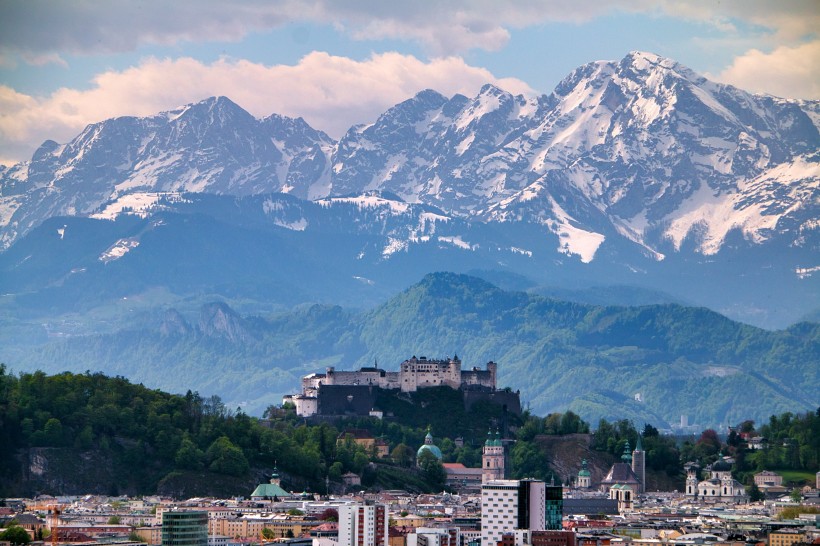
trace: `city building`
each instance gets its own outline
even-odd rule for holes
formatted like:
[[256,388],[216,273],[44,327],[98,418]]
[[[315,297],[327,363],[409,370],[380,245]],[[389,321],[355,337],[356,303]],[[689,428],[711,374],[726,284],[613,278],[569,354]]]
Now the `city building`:
[[469,468],[460,463],[442,463],[446,474],[445,485],[452,490],[460,492],[479,491],[484,473],[482,468]]
[[560,531],[563,527],[563,488],[559,485],[549,484],[545,486],[545,530],[552,531]]
[[161,542],[162,546],[208,546],[208,514],[204,511],[176,511],[172,510],[163,512],[162,519],[162,537]]
[[549,530],[543,531],[520,530],[503,535],[502,539],[498,544],[502,546],[576,546],[576,537],[574,532],[570,531],[553,531]]
[[731,474],[731,464],[720,454],[718,460],[707,468],[710,475],[708,479],[699,481],[697,472],[699,468],[695,463],[688,463],[683,467],[687,470],[686,489],[686,495],[698,498],[706,502],[728,502],[735,503],[743,501],[746,497],[745,489],[741,483],[734,479]]
[[337,445],[343,445],[345,441],[349,438],[357,445],[362,446],[368,454],[373,454],[381,458],[389,457],[389,446],[385,441],[379,438],[375,438],[369,431],[363,429],[353,428],[347,428],[342,431],[337,438]]
[[791,546],[796,543],[805,542],[806,536],[805,532],[795,529],[780,529],[776,531],[771,531],[768,535],[768,546]]
[[753,475],[754,482],[758,487],[762,488],[774,486],[781,486],[783,481],[783,477],[775,472],[764,470]]
[[460,546],[461,542],[460,538],[461,534],[460,529],[456,527],[443,527],[439,528],[427,527],[417,527],[414,533],[409,533],[406,537],[406,546]]
[[387,506],[369,501],[362,503],[343,505],[338,507],[339,520],[338,525],[338,544],[348,546],[388,546],[388,517]]
[[530,480],[495,480],[481,485],[481,546],[495,546],[502,538],[504,534],[511,533],[519,530],[542,531],[547,529],[547,487],[544,481]]

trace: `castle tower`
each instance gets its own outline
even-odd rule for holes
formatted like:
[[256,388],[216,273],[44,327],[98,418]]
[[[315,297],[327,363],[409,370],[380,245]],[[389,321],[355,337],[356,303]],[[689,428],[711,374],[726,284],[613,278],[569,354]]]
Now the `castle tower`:
[[494,438],[491,431],[488,431],[488,436],[483,449],[482,462],[482,483],[486,483],[493,480],[505,479],[505,457],[503,444],[501,440],[500,434],[497,430]]
[[642,447],[641,435],[639,433],[635,449],[632,451],[632,459],[631,466],[634,473],[640,481],[640,489],[637,493],[644,493],[646,490],[645,467],[645,453]]
[[583,458],[581,465],[581,469],[578,474],[577,481],[577,488],[587,489],[591,487],[591,474],[587,466],[587,460]]
[[487,369],[489,372],[491,384],[491,387],[494,391],[497,387],[497,363],[491,361],[487,363]]

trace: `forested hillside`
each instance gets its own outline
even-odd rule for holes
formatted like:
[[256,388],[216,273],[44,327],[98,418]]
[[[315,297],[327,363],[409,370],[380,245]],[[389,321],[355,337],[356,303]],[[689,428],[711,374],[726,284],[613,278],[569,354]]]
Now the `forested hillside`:
[[53,340],[7,364],[12,369],[41,369],[47,372],[100,370],[175,392],[195,391],[222,396],[232,408],[238,406],[254,416],[299,388],[299,377],[332,366],[342,370],[374,365],[390,370],[412,355],[438,357],[457,353],[467,367],[483,366],[489,359],[499,363],[498,386],[520,390],[522,403],[537,415],[570,409],[589,421],[626,418],[664,428],[686,415],[690,423],[708,427],[749,419],[762,420],[773,414],[808,410],[817,406],[820,389],[820,324],[801,323],[782,331],[769,331],[738,323],[706,309],[669,304],[634,307],[600,306],[568,302],[523,292],[506,291],[478,278],[463,275],[435,273],[375,309],[358,313],[327,305],[311,305],[271,314],[242,316],[224,303],[207,304],[198,309],[168,309],[161,315],[145,315],[142,329]]

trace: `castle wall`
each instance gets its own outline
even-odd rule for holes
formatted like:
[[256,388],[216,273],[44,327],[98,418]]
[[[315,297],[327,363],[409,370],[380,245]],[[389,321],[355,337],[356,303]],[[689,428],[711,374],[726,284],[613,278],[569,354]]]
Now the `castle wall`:
[[350,415],[367,416],[376,403],[376,394],[374,386],[358,385],[323,385],[319,390],[318,405],[318,413],[322,415]]
[[[375,401],[375,394],[370,391],[356,389],[361,388],[399,389],[403,392],[414,392],[421,388],[444,386],[463,390],[465,394],[465,409],[469,410],[475,402],[483,400],[502,406],[505,410],[517,414],[521,413],[519,394],[508,390],[496,391],[497,364],[491,361],[487,363],[486,370],[476,369],[461,371],[461,361],[457,358],[438,360],[415,356],[401,363],[399,371],[391,372],[375,367],[362,368],[356,371],[336,370],[332,367],[328,367],[325,374],[310,374],[302,378],[302,395],[293,395],[292,400],[296,405],[298,415],[343,415],[347,414],[368,415]],[[346,390],[341,387],[348,387],[353,390]],[[363,392],[370,392],[364,397]]]
[[337,371],[334,367],[329,367],[321,382],[325,385],[346,385],[353,386],[357,385],[374,386],[387,389],[398,388],[399,378],[399,372],[388,372],[382,369],[376,368],[362,368],[356,371]]
[[519,392],[508,390],[497,391],[475,390],[464,390],[465,409],[469,411],[476,402],[482,401],[486,401],[502,407],[507,411],[519,415],[521,414],[521,408]]

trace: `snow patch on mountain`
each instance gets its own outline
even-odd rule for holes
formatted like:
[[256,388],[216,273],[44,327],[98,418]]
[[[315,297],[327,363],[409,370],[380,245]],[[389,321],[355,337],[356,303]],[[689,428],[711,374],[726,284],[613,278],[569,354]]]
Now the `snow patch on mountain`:
[[[797,158],[793,161],[776,166],[751,180],[740,184],[738,193],[723,193],[703,184],[675,211],[667,216],[669,226],[665,231],[666,236],[673,241],[675,249],[679,250],[684,239],[691,233],[699,238],[698,250],[709,256],[719,251],[729,231],[739,227],[747,240],[756,243],[764,242],[776,228],[781,217],[813,201],[816,205],[820,192],[820,163],[808,161],[804,158]],[[803,182],[811,180],[811,185]]]
[[397,252],[403,251],[407,252],[409,244],[408,241],[399,239],[394,237],[389,237],[387,245],[383,248],[382,253],[383,258],[389,258],[393,254]]
[[21,200],[19,196],[11,196],[7,197],[0,197],[0,227],[8,226],[15,212],[21,204]]
[[461,249],[468,250],[473,250],[475,246],[468,242],[464,241],[460,234],[455,236],[438,236],[437,239],[440,242],[447,243]]
[[554,220],[548,220],[544,222],[552,232],[558,235],[560,243],[557,250],[567,255],[578,255],[583,263],[588,263],[592,261],[599,247],[606,240],[604,235],[582,229],[574,225],[576,221],[550,196],[549,201],[552,209]]
[[386,199],[373,193],[364,195],[348,197],[333,197],[322,199],[316,202],[323,207],[329,207],[336,203],[346,203],[355,205],[361,209],[368,208],[386,208],[397,214],[403,214],[407,212],[409,208],[409,204],[404,202]]
[[510,251],[514,253],[523,255],[531,258],[533,254],[532,251],[516,247],[515,248],[514,246],[509,248]]
[[174,202],[181,202],[185,201],[182,193],[178,192],[135,192],[116,197],[111,202],[107,203],[101,211],[95,213],[89,214],[89,218],[112,220],[122,214],[126,214],[138,216],[144,218],[148,217],[153,212],[159,208],[159,203],[163,201]]
[[121,258],[131,250],[139,246],[139,241],[134,238],[122,238],[112,245],[98,257],[98,260],[106,264],[110,262]]

